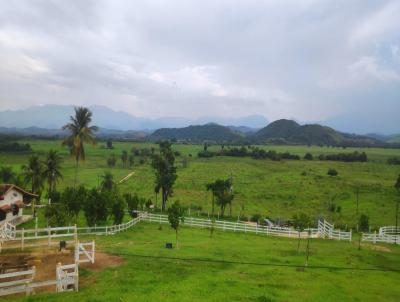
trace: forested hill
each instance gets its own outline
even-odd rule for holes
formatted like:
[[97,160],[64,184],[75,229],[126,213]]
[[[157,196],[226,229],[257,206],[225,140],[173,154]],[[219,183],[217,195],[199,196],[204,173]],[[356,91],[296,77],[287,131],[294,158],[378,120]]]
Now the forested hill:
[[159,129],[154,132],[149,136],[149,140],[153,141],[166,140],[188,141],[193,142],[213,141],[218,143],[225,142],[235,142],[243,139],[243,136],[238,133],[233,131],[227,127],[216,124],[211,123],[207,124],[198,126],[191,126],[180,128],[165,128]]
[[322,145],[354,147],[400,147],[400,144],[392,144],[370,137],[339,132],[331,128],[317,124],[311,124],[301,125],[294,121],[282,119],[271,123],[265,127],[254,133],[239,133],[227,127],[216,124],[209,124],[198,126],[192,126],[181,128],[166,128],[158,129],[147,138],[152,141],[171,140],[193,142],[213,141],[219,143],[223,142],[227,143],[258,144],[290,144],[313,145]]
[[255,142],[260,143],[269,143],[294,144],[317,145],[346,146],[363,147],[361,146],[372,147],[388,147],[392,145],[377,139],[365,136],[343,133],[337,131],[329,127],[316,124],[311,124],[301,125],[291,120],[280,119],[274,122],[256,132],[253,137]]

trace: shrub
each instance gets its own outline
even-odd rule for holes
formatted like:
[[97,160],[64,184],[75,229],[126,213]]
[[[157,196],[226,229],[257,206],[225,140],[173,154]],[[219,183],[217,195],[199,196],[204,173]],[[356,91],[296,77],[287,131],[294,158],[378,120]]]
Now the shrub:
[[259,223],[262,218],[262,217],[261,215],[257,213],[257,214],[252,215],[250,219],[250,221]]
[[313,155],[310,153],[306,153],[304,157],[305,160],[313,160]]
[[359,229],[362,231],[368,231],[369,229],[369,217],[367,215],[363,214],[362,214],[359,219]]
[[332,168],[328,170],[327,174],[332,177],[335,176],[339,175],[338,174],[338,173],[334,168],[333,170]]

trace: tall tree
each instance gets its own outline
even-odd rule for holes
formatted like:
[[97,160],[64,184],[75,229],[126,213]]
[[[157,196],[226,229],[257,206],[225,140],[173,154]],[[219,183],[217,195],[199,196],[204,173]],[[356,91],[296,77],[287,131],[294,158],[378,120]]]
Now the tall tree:
[[62,159],[60,155],[54,150],[50,150],[47,155],[46,159],[43,163],[44,168],[43,173],[44,178],[47,180],[48,187],[48,191],[49,195],[53,192],[55,191],[57,182],[61,179],[63,178],[61,172],[61,167]]
[[31,183],[31,189],[33,193],[40,193],[41,188],[42,190],[44,180],[43,175],[43,167],[42,163],[37,155],[32,155],[29,159],[28,165],[23,165],[22,168],[25,183],[27,184]]
[[70,134],[63,142],[62,144],[67,146],[70,148],[70,152],[75,158],[76,164],[75,169],[75,173],[74,184],[76,186],[79,163],[80,160],[85,161],[85,156],[84,143],[86,142],[95,145],[96,143],[94,132],[99,129],[95,126],[90,126],[92,119],[92,112],[88,108],[82,107],[75,107],[75,115],[70,117],[70,123],[63,126],[62,130],[68,130]]
[[8,166],[4,166],[0,168],[0,180],[4,183],[11,183],[14,179],[16,175],[15,174],[12,169],[12,167]]
[[157,193],[161,188],[162,198],[162,210],[164,211],[167,203],[168,197],[172,196],[173,192],[173,186],[177,178],[176,169],[174,165],[175,161],[175,157],[169,142],[160,142],[159,145],[159,154],[154,154],[152,157],[152,166],[155,171],[156,178],[155,183],[155,189]]
[[123,150],[121,155],[121,159],[123,167],[125,168],[128,160],[128,152],[125,150]]
[[213,210],[214,208],[214,197],[216,201],[216,202],[220,207],[221,216],[224,216],[224,212],[227,205],[232,203],[234,196],[232,192],[232,184],[231,179],[226,179],[228,180],[216,180],[215,182],[207,184],[207,186],[206,184],[207,190],[211,190],[213,195]]
[[184,208],[180,205],[179,201],[175,201],[172,205],[168,210],[168,219],[170,224],[173,229],[175,229],[176,235],[176,248],[178,248],[178,232],[180,224],[180,222],[184,222]]

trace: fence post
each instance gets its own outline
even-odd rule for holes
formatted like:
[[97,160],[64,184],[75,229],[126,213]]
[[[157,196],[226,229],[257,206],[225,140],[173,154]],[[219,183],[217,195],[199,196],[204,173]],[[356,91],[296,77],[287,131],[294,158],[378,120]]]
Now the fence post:
[[60,292],[62,291],[61,276],[60,272],[61,268],[61,263],[59,263],[61,262],[57,263],[56,270],[56,292]]
[[77,227],[76,223],[74,226],[74,239],[76,245],[78,241]]
[[352,239],[352,229],[350,229],[350,235],[349,240],[351,243]]
[[93,239],[92,244],[92,263],[96,262],[95,261],[95,242]]
[[23,252],[24,248],[24,228],[22,228],[21,243],[21,249]]
[[49,226],[47,230],[48,236],[48,247],[50,247],[51,243],[51,231]]
[[374,231],[374,235],[373,239],[374,237],[373,242],[375,245],[376,241],[376,231]]
[[107,225],[105,231],[107,237],[108,234],[108,227]]

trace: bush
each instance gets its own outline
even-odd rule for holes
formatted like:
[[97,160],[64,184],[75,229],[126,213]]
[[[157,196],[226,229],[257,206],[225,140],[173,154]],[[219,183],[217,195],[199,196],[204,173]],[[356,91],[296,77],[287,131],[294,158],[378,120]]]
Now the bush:
[[332,168],[328,170],[327,174],[332,177],[335,176],[339,175],[338,174],[338,173],[334,168],[333,170]]
[[313,160],[313,155],[310,153],[306,153],[304,157],[305,160]]
[[46,206],[44,215],[48,222],[48,225],[54,227],[61,226],[65,226],[67,223],[67,218],[65,206],[62,204],[51,204]]
[[198,157],[201,158],[210,158],[214,156],[215,154],[216,153],[209,151],[206,150],[198,152]]
[[360,231],[364,231],[365,232],[369,230],[369,217],[367,215],[363,214],[362,214],[359,219],[359,229]]
[[391,157],[393,158],[390,158],[387,160],[388,164],[393,165],[400,165],[400,158],[396,157]]
[[262,217],[261,215],[257,213],[257,214],[252,215],[250,219],[250,221],[259,223],[262,218]]

